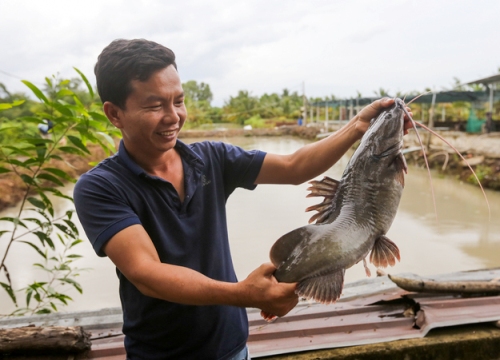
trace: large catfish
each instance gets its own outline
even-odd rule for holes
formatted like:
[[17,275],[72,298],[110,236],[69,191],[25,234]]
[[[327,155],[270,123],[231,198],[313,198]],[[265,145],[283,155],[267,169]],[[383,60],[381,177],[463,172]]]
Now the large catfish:
[[273,246],[270,253],[271,260],[277,268],[274,275],[281,282],[298,282],[296,291],[299,296],[325,303],[335,302],[341,296],[345,270],[363,259],[368,276],[369,272],[364,258],[371,252],[370,260],[377,268],[395,264],[400,257],[398,247],[385,236],[395,217],[404,186],[404,174],[407,169],[406,162],[401,151],[404,131],[404,102],[400,99],[395,99],[395,103],[372,121],[359,146],[351,158],[340,180],[336,181],[327,177],[320,181],[311,182],[312,196],[325,196],[325,200],[320,204],[306,209],[319,211],[309,220],[316,223],[298,228],[282,236]]

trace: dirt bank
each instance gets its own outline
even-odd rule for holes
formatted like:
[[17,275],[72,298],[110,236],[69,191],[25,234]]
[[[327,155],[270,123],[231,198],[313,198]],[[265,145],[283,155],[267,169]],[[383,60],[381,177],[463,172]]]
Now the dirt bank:
[[[459,132],[448,132],[438,132],[465,157],[476,173],[483,187],[495,190],[500,190],[500,133],[475,135]],[[454,176],[463,181],[468,183],[477,184],[477,182],[466,164],[456,153],[451,147],[433,135],[429,143],[427,134],[420,134],[425,145],[429,144],[427,155],[430,166],[443,174]],[[412,163],[421,166],[425,166],[424,158],[421,151],[416,151],[405,154],[408,163]],[[418,141],[414,133],[410,133],[405,139],[405,144],[407,148],[418,147]]]
[[[69,175],[76,178],[79,175],[89,170],[92,166],[88,163],[99,161],[105,157],[104,151],[98,146],[89,146],[91,154],[86,157],[85,158],[77,155],[67,154],[59,154],[65,161],[55,160],[51,160],[50,167],[58,168],[64,171]],[[27,186],[18,176],[13,173],[0,174],[0,211],[6,208],[14,206],[24,197]],[[53,186],[53,184],[49,182],[44,186]]]

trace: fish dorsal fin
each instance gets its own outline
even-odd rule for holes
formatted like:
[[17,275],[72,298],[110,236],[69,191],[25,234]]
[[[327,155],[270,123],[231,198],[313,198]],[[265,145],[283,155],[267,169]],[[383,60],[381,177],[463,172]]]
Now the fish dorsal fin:
[[312,185],[307,189],[311,192],[306,197],[315,197],[324,196],[324,201],[316,205],[311,206],[306,209],[306,212],[312,211],[316,211],[318,212],[309,219],[309,223],[316,221],[316,225],[322,223],[327,219],[331,212],[333,207],[333,199],[339,186],[340,182],[329,177],[325,176],[322,180],[313,180],[308,183]]
[[345,269],[341,269],[333,273],[313,277],[302,280],[297,285],[296,294],[307,299],[311,299],[324,304],[329,304],[335,302],[341,295],[343,287]]
[[382,235],[376,239],[370,255],[370,262],[374,264],[377,267],[386,267],[389,265],[394,266],[396,263],[396,258],[399,262],[400,258],[400,253],[397,245],[384,235]]

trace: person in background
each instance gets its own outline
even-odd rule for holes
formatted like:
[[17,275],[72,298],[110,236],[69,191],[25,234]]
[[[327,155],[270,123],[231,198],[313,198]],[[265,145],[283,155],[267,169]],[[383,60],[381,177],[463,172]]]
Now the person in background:
[[278,283],[273,274],[275,267],[269,263],[260,265],[243,280],[236,279],[229,247],[225,203],[235,188],[253,189],[259,184],[299,184],[321,174],[332,166],[368,129],[370,120],[395,101],[387,98],[376,101],[364,109],[339,131],[320,141],[307,145],[290,155],[275,155],[257,150],[247,151],[227,143],[208,141],[186,144],[177,138],[187,118],[183,92],[174,54],[171,50],[152,41],[138,40],[115,40],[102,51],[95,67],[98,91],[103,103],[103,109],[110,122],[120,130],[123,136],[116,154],[106,159],[80,178],[74,189],[75,206],[82,225],[97,254],[109,257],[116,266],[119,279],[127,359],[247,359],[248,322],[245,308],[258,308],[265,319],[286,315],[298,302],[294,284]]
[[43,123],[39,124],[38,127],[39,131],[43,138],[49,135],[49,131],[53,128],[54,125],[52,121],[50,120],[45,119],[44,118]]

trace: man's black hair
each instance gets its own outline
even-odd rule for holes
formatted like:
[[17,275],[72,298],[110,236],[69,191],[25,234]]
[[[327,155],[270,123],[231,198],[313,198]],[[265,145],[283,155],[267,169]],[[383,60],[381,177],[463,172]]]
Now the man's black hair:
[[177,69],[175,61],[175,55],[173,51],[157,43],[143,39],[126,40],[122,39],[117,39],[110,43],[101,53],[95,66],[94,71],[96,76],[98,93],[103,103],[108,101],[124,109],[127,98],[133,90],[131,84],[131,80],[147,81],[153,73],[172,65]]

